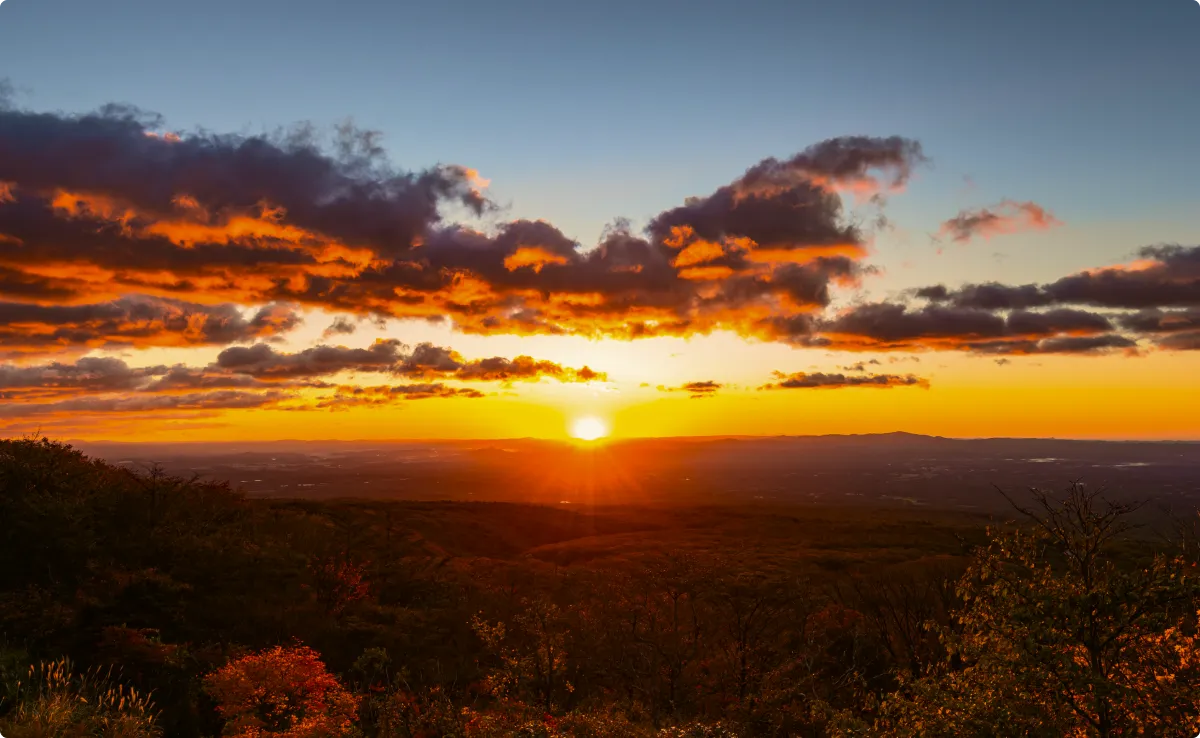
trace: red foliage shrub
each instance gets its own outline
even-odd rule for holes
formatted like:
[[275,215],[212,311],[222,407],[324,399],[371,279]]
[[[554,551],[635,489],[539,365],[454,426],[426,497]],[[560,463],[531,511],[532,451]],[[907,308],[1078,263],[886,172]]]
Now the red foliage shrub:
[[261,736],[285,736],[289,738],[310,738],[347,735],[351,733],[359,699],[348,692],[334,675],[329,674],[317,651],[301,646],[286,648],[277,646],[230,662],[205,679],[206,690],[216,702],[219,713],[226,722],[224,735],[242,738],[257,738]]

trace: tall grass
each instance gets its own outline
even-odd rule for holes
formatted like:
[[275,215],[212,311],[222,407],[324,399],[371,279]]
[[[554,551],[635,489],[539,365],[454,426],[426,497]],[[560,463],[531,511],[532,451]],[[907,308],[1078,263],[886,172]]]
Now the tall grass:
[[0,732],[7,738],[156,738],[161,735],[152,701],[149,696],[119,682],[111,669],[94,668],[78,673],[69,659],[63,658],[52,662],[43,662],[29,667],[26,677],[9,686],[0,717]]

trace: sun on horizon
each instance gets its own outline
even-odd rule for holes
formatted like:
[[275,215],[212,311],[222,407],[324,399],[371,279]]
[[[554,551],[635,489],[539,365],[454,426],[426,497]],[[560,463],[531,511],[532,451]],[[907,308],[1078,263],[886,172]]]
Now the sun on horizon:
[[574,420],[570,427],[570,436],[575,440],[591,442],[599,440],[608,436],[610,431],[606,422],[601,418],[594,416],[583,416]]

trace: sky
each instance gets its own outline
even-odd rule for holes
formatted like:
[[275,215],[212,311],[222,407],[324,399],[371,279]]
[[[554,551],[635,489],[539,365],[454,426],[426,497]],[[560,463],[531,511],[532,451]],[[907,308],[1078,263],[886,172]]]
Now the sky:
[[168,3],[5,0],[0,11],[0,336],[0,433],[139,440],[567,437],[580,418],[597,417],[613,436],[910,432],[960,436],[1200,439],[1200,150],[1194,135],[1200,112],[1200,2],[952,2],[341,2]]

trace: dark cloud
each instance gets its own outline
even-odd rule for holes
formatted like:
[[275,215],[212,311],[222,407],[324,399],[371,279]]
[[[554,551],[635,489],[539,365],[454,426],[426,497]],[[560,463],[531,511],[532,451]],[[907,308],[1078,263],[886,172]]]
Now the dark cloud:
[[[840,189],[866,188],[872,191],[902,186],[924,157],[917,142],[901,138],[844,137],[821,142],[787,160],[767,159],[748,169],[740,179],[706,197],[689,199],[683,206],[662,213],[651,222],[648,232],[663,242],[686,235],[705,243],[718,244],[732,236],[751,239],[761,248],[791,250],[821,246],[857,245],[862,241],[857,229],[840,221],[841,201],[837,194]],[[889,177],[883,184],[871,174],[882,170]]]
[[300,321],[300,316],[294,309],[284,305],[272,304],[259,308],[247,317],[243,310],[233,305],[205,305],[164,298],[130,296],[103,303],[76,305],[45,305],[17,302],[0,302],[0,346],[10,354],[84,350],[93,348],[221,345],[277,337],[293,329]]
[[943,222],[938,235],[959,243],[965,243],[976,237],[988,238],[992,236],[1031,230],[1045,230],[1062,224],[1052,214],[1036,203],[1005,200],[994,206],[962,210],[955,217]]
[[56,362],[42,365],[24,366],[0,364],[0,390],[28,389],[53,390],[75,389],[93,392],[107,392],[139,389],[154,378],[163,376],[169,370],[164,366],[131,368],[124,361],[114,358],[84,357],[71,364]]
[[218,368],[244,375],[268,378],[308,377],[334,374],[342,371],[386,372],[401,361],[406,347],[400,341],[392,339],[380,339],[367,348],[349,348],[342,346],[320,346],[293,353],[281,352],[267,344],[228,348],[219,354],[215,363]]
[[1118,319],[1123,328],[1148,336],[1160,348],[1167,350],[1200,350],[1200,309],[1193,308],[1185,310],[1163,310],[1153,309],[1125,315]]
[[108,105],[94,113],[75,116],[8,109],[0,112],[0,181],[15,182],[22,191],[47,192],[62,191],[101,194],[143,213],[164,214],[176,211],[181,195],[212,216],[256,211],[264,201],[285,212],[288,222],[335,239],[368,247],[380,255],[395,256],[408,250],[439,219],[438,205],[455,201],[481,212],[489,205],[477,188],[474,173],[462,167],[444,166],[416,173],[398,172],[387,161],[376,134],[341,126],[331,144],[324,146],[310,126],[266,136],[194,133],[184,136],[156,133],[162,129],[162,118],[131,107]]
[[872,359],[865,362],[861,361],[851,365],[841,367],[842,371],[861,372],[867,371],[866,367],[869,365],[881,365],[880,361],[876,359]]
[[321,399],[309,408],[296,408],[307,409],[346,410],[352,407],[377,406],[389,405],[404,400],[412,400],[455,397],[477,399],[485,396],[482,392],[469,388],[454,388],[441,383],[414,383],[402,385],[356,386],[342,386],[332,395]]
[[417,173],[400,172],[387,162],[375,134],[345,129],[327,143],[305,128],[269,136],[161,134],[162,120],[131,108],[110,106],[92,114],[73,116],[8,109],[0,113],[0,181],[12,183],[0,208],[0,236],[9,244],[0,260],[0,289],[13,300],[92,303],[131,293],[244,304],[295,303],[354,315],[451,320],[459,330],[476,333],[565,334],[626,338],[702,334],[725,329],[773,341],[830,303],[830,284],[852,284],[863,275],[864,237],[843,213],[840,192],[879,193],[901,188],[924,158],[918,143],[902,138],[845,137],[822,142],[787,160],[764,159],[733,183],[653,217],[644,235],[617,225],[588,250],[548,223],[518,220],[484,231],[443,221],[444,205],[464,205],[478,214],[490,209],[477,175],[464,167],[444,166]]
[[812,345],[851,350],[944,350],[967,351],[987,354],[1006,353],[1080,353],[1086,344],[1088,351],[1099,351],[1105,348],[1127,348],[1135,345],[1134,341],[1111,335],[1100,337],[1115,328],[1106,316],[1079,310],[1062,308],[1041,312],[1014,310],[1004,315],[983,309],[953,307],[936,303],[917,308],[895,303],[872,303],[857,306],[816,326],[814,335],[805,340]]
[[[1161,310],[1200,307],[1200,247],[1147,246],[1133,263],[1090,270],[1044,284],[929,286],[911,294],[925,304],[868,304],[826,316],[837,287],[853,287],[872,270],[863,263],[868,236],[843,206],[844,195],[874,199],[903,187],[926,160],[918,142],[902,138],[841,137],[823,141],[789,158],[760,160],[732,182],[652,216],[641,233],[618,221],[589,249],[544,221],[519,220],[485,225],[450,222],[451,208],[474,216],[495,211],[476,172],[458,165],[404,172],[387,161],[377,135],[345,126],[329,137],[304,127],[263,136],[165,133],[161,119],[133,108],[112,105],[87,115],[29,112],[9,105],[0,110],[0,302],[0,344],[7,355],[112,347],[260,344],[224,351],[215,368],[170,374],[177,386],[313,379],[338,371],[389,372],[415,380],[510,381],[546,377],[586,382],[604,375],[525,357],[467,360],[440,346],[345,348],[326,346],[284,355],[261,343],[296,327],[299,305],[342,313],[326,330],[326,338],[350,333],[358,320],[394,317],[443,322],[462,332],[630,338],[701,335],[720,330],[801,346],[857,350],[951,350],[984,353],[1100,352],[1133,348],[1139,338],[1152,335],[1161,347],[1189,346],[1188,332],[1147,329],[1087,309]],[[995,206],[965,211],[944,224],[944,235],[957,240],[1057,222],[1036,203],[1004,201]]]
[[933,306],[911,311],[905,304],[876,303],[857,306],[830,320],[821,323],[818,329],[823,337],[838,337],[850,343],[862,342],[865,347],[876,343],[881,348],[920,348],[924,345],[943,340],[955,341],[972,338],[982,339],[1003,337],[1007,332],[1004,318],[986,311],[951,309]]
[[1116,334],[1104,334],[1091,336],[1063,336],[1038,340],[1007,340],[966,344],[965,349],[982,354],[1030,355],[1039,354],[1096,354],[1107,353],[1116,349],[1134,350],[1138,347],[1135,340]]
[[[812,182],[841,189],[865,190],[872,194],[881,190],[895,190],[906,184],[916,166],[927,161],[919,143],[899,137],[879,138],[849,136],[823,141],[782,162],[770,157],[752,168],[736,183],[737,190],[745,195],[773,192],[793,186],[798,182]],[[873,175],[873,171],[881,171],[887,176],[882,182]]]
[[[975,314],[1009,312],[1006,322],[1013,339],[985,346],[973,341],[968,343],[970,350],[986,353],[1009,351],[1016,353],[1100,353],[1115,349],[1135,350],[1139,338],[1148,338],[1159,348],[1170,350],[1190,350],[1196,343],[1192,332],[1200,330],[1200,248],[1170,245],[1146,247],[1137,252],[1138,258],[1131,263],[1088,270],[1045,284],[1006,285],[998,283],[969,284],[956,289],[935,285],[914,290],[911,294],[930,303],[918,312],[957,311]],[[1106,316],[1065,307],[1071,305],[1105,309],[1134,309],[1138,312]],[[1045,340],[1032,340],[1036,334],[1052,330],[1067,334]],[[1029,308],[1053,308],[1036,312]]]
[[10,418],[70,414],[98,414],[173,411],[203,411],[260,408],[274,405],[291,396],[280,391],[250,392],[230,390],[183,394],[128,394],[109,396],[86,396],[45,403],[0,403],[0,417]]
[[849,387],[888,388],[904,386],[914,386],[928,389],[929,385],[928,380],[911,375],[870,374],[866,375],[834,373],[803,373],[786,374],[782,372],[773,372],[778,381],[764,385],[759,389],[833,389]]
[[1015,310],[1008,314],[1006,324],[1008,330],[1011,334],[1028,336],[1051,335],[1061,333],[1077,334],[1075,333],[1092,334],[1113,330],[1113,326],[1109,319],[1102,315],[1073,309],[1060,308],[1042,312]]
[[724,385],[712,380],[706,380],[704,381],[695,381],[686,383],[677,387],[667,387],[663,385],[658,385],[658,390],[666,392],[687,392],[692,399],[699,399],[714,396]]
[[456,351],[426,343],[419,344],[411,350],[395,339],[379,339],[369,348],[349,348],[341,346],[320,346],[293,353],[282,352],[267,344],[228,348],[218,356],[215,366],[227,371],[263,378],[285,378],[326,376],[345,371],[362,372],[384,372],[412,378],[438,378],[465,381],[533,381],[546,377],[565,382],[607,381],[606,375],[586,367],[576,369],[522,355],[512,359],[500,357],[468,360]]
[[[566,383],[604,380],[606,376],[587,368],[575,369],[526,357],[465,360],[455,351],[422,343],[413,352],[396,340],[380,340],[366,349],[320,346],[295,353],[284,353],[267,344],[225,349],[212,364],[198,368],[184,365],[132,367],[120,358],[84,357],[71,363],[53,362],[34,365],[0,364],[0,399],[8,409],[3,417],[37,416],[73,412],[147,412],[231,409],[269,406],[296,410],[385,404],[397,399],[423,399],[429,397],[483,397],[481,391],[429,382],[361,388],[327,381],[342,372],[351,371],[416,376],[464,381],[536,381],[546,376]],[[279,405],[284,400],[312,400],[309,404]],[[184,399],[155,401],[158,396]],[[252,398],[263,398],[257,405]]]
[[411,352],[391,370],[396,374],[411,377],[436,377],[454,373],[463,367],[465,362],[459,354],[451,349],[425,342],[415,346]]
[[1138,252],[1139,260],[1129,265],[1100,268],[1065,277],[1043,287],[1055,303],[1065,304],[1071,303],[1114,308],[1144,308],[1200,306],[1200,247],[1157,246],[1143,248]]
[[1031,284],[1016,286],[992,283],[966,285],[953,291],[942,285],[937,285],[916,289],[913,294],[917,297],[939,303],[946,303],[956,308],[986,310],[992,311],[998,310],[1026,309],[1047,306],[1054,301],[1039,286]]
[[344,316],[339,316],[323,331],[322,336],[327,339],[339,335],[349,335],[354,333],[357,329],[357,324]]
[[327,388],[331,385],[319,380],[289,377],[282,381],[276,378],[263,378],[231,372],[214,364],[206,367],[191,367],[180,364],[131,367],[124,360],[110,357],[83,357],[71,363],[55,362],[32,365],[0,364],[0,396],[11,402],[25,402],[81,396],[120,393],[163,394],[222,389],[258,390],[271,389]]
[[1068,276],[1044,285],[1031,284],[1015,286],[992,283],[966,285],[954,290],[938,285],[915,290],[915,295],[935,302],[948,303],[956,307],[992,310],[1019,309],[1057,305],[1082,305],[1109,308],[1146,309],[1200,306],[1200,247],[1157,246],[1142,248],[1137,254],[1139,259],[1130,264],[1094,269]]
[[1122,327],[1135,332],[1155,334],[1200,331],[1200,309],[1169,311],[1153,309],[1122,316],[1118,319]]
[[1196,351],[1200,350],[1200,331],[1192,331],[1169,334],[1156,339],[1156,344],[1161,348],[1165,350],[1176,351]]

